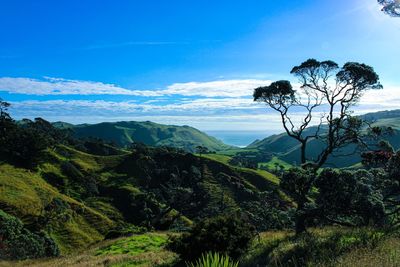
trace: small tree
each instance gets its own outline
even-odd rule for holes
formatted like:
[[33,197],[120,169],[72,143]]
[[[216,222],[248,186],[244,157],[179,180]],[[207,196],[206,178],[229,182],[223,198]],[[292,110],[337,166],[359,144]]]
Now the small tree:
[[[298,77],[300,82],[300,91],[295,91],[289,81],[276,81],[267,86],[256,88],[254,92],[254,100],[265,103],[280,114],[282,124],[287,134],[298,141],[301,146],[301,164],[311,162],[316,170],[324,165],[333,152],[352,143],[357,143],[361,141],[360,134],[364,123],[358,118],[352,116],[352,107],[358,103],[364,92],[370,89],[382,88],[378,76],[371,66],[354,62],[348,62],[342,68],[332,61],[318,61],[314,59],[310,59],[293,68],[291,73]],[[317,157],[312,159],[307,156],[307,146],[312,139],[318,139],[323,145],[323,149]],[[290,113],[293,109],[298,112],[304,111],[304,117],[296,123]],[[319,123],[315,131],[305,130],[315,122],[317,116]]]
[[201,157],[203,154],[207,154],[209,151],[207,147],[203,146],[199,146],[201,145],[197,146],[196,147],[196,153],[200,155]]
[[10,107],[10,103],[4,101],[2,100],[4,99],[0,98],[0,122],[6,121],[11,121],[11,118],[8,112],[8,108]]
[[[8,131],[7,130],[12,122],[12,120],[10,114],[9,116],[8,109],[10,105],[8,102],[3,101],[2,97],[1,99],[0,97],[0,145],[3,147],[7,139],[7,135],[6,135]],[[0,155],[3,149],[5,148],[1,148],[0,146]]]
[[400,17],[400,1],[398,0],[378,0],[378,3],[382,5],[383,6],[382,11],[391,16],[396,17]]

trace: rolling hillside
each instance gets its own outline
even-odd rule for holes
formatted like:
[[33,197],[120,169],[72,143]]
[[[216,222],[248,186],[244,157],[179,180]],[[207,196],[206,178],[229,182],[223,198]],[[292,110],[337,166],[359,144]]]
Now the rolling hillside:
[[[298,164],[300,157],[300,146],[298,142],[284,133],[271,136],[262,140],[258,140],[249,145],[246,149],[254,149],[262,151],[267,151],[272,153],[280,159],[290,164]],[[394,129],[393,134],[385,137],[386,140],[390,142],[394,149],[400,149],[400,110],[394,110],[392,111],[384,111],[375,113],[371,113],[363,115],[362,118],[371,122],[373,126],[390,127]],[[360,162],[361,158],[359,154],[354,154],[350,156],[339,156],[348,154],[355,150],[355,145],[350,145],[335,153],[328,159],[326,166],[333,167],[350,167]],[[323,146],[323,144],[319,141],[314,139],[309,142],[307,153],[313,157],[317,157]],[[315,127],[311,127],[306,131],[315,131]]]
[[93,137],[102,139],[106,141],[115,143],[118,147],[127,147],[133,142],[141,142],[147,145],[154,146],[166,146],[185,149],[187,151],[193,152],[197,146],[204,146],[213,151],[217,151],[232,148],[221,141],[202,132],[192,127],[186,126],[182,126],[164,125],[151,122],[133,122],[120,122],[110,123],[106,122],[97,124],[91,124],[73,125],[61,122],[57,122],[52,125],[61,128],[68,128],[73,129],[77,138]]
[[259,198],[258,193],[264,191],[278,192],[275,197],[280,203],[283,210],[291,206],[285,195],[277,188],[276,178],[267,172],[261,173],[238,169],[210,158],[201,158],[191,154],[160,148],[142,148],[132,153],[109,156],[97,156],[82,152],[67,146],[59,145],[53,149],[49,149],[44,152],[38,165],[33,171],[0,161],[0,209],[10,216],[18,218],[26,228],[36,232],[46,232],[58,246],[62,255],[78,251],[102,240],[118,229],[135,229],[138,225],[163,230],[184,228],[196,220],[218,214],[223,211],[236,210],[247,203],[257,203]]

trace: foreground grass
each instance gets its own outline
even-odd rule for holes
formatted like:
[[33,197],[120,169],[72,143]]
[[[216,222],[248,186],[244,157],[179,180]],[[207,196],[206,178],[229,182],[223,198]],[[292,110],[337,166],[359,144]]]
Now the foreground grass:
[[358,248],[338,259],[336,266],[341,267],[357,267],[355,266],[373,267],[379,266],[386,267],[396,267],[400,266],[400,238],[393,237],[386,240],[373,249],[363,248]]
[[0,262],[0,267],[5,267],[14,266],[19,267],[26,266],[49,267],[76,266],[105,266],[109,267],[136,266],[144,267],[157,266],[167,266],[174,262],[178,257],[175,253],[165,250],[164,247],[168,238],[167,234],[163,233],[149,233],[141,235],[135,235],[135,236],[102,242],[80,254],[73,254],[68,256],[51,259],[31,260],[16,262]]
[[400,266],[400,238],[398,234],[391,233],[381,230],[365,228],[350,229],[348,228],[332,228],[313,229],[308,233],[296,238],[293,233],[281,231],[264,233],[260,235],[259,239],[255,240],[251,249],[241,262],[240,266],[246,267],[255,266],[275,266],[279,267],[284,266],[336,266],[340,267],[371,266],[376,266],[389,267]]
[[[262,233],[256,238],[247,254],[239,262],[240,267],[266,266],[289,267],[311,266],[354,267],[362,266],[369,267],[395,267],[400,266],[400,233],[367,228],[354,228],[356,229],[333,227],[310,229],[309,233],[296,237],[292,231],[271,231]],[[168,238],[167,233],[147,233],[103,242],[79,254],[51,259],[31,260],[16,262],[0,262],[0,267],[17,266],[41,266],[45,267],[72,266],[110,266],[114,267],[131,266],[173,266],[178,260],[178,256],[172,252],[165,249]]]

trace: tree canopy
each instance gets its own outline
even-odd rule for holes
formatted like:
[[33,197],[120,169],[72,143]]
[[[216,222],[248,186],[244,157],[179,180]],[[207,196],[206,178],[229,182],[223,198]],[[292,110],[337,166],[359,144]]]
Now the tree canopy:
[[[318,176],[317,170],[323,166],[332,153],[350,144],[364,144],[363,136],[364,124],[360,118],[352,116],[352,107],[357,104],[366,90],[382,88],[378,76],[372,67],[365,64],[354,62],[348,62],[341,67],[333,61],[319,61],[312,58],[292,68],[291,73],[299,79],[298,89],[296,91],[289,81],[282,80],[274,82],[267,86],[256,88],[254,92],[254,100],[266,104],[270,108],[278,112],[283,126],[287,134],[299,142],[301,149],[300,161],[302,165],[302,169],[295,168],[283,175],[281,181],[281,185],[293,198],[297,202],[296,219],[296,232],[300,233],[306,231],[306,219],[319,209],[309,208],[314,204],[309,201],[312,189]],[[306,149],[312,139],[322,143],[322,149],[317,157],[308,155]],[[325,185],[335,181],[328,181],[336,175],[327,175],[328,183],[324,178],[320,184]],[[308,127],[317,123],[316,130],[310,130]],[[295,118],[304,113],[300,119]],[[366,217],[370,215],[359,215]]]
[[[283,127],[288,135],[301,143],[301,157],[300,162],[304,164],[311,161],[317,169],[323,166],[331,153],[351,143],[356,143],[360,141],[359,134],[363,125],[359,119],[352,116],[352,107],[357,104],[366,90],[382,88],[378,76],[372,67],[365,64],[354,62],[348,62],[341,67],[333,61],[318,61],[314,59],[310,59],[292,68],[291,73],[299,79],[300,84],[299,89],[295,90],[289,81],[282,80],[274,82],[267,86],[259,87],[254,90],[254,100],[265,103],[280,114]],[[324,143],[325,147],[317,158],[309,158],[306,154],[306,147],[311,139],[317,139]],[[303,111],[304,115],[300,121],[295,121],[292,111]],[[319,124],[316,131],[310,132],[305,130],[313,124]]]
[[387,14],[394,17],[400,17],[400,1],[398,0],[378,0],[378,3],[382,5],[383,6],[382,11],[383,11]]

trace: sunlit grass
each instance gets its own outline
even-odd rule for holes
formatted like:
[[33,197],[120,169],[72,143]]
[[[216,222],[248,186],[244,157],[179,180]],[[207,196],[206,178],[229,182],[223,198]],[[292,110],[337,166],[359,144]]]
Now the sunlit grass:
[[167,234],[159,233],[147,233],[149,234],[138,235],[126,238],[121,238],[114,240],[103,241],[92,247],[84,251],[82,251],[66,256],[49,259],[28,260],[16,262],[0,262],[0,267],[5,267],[14,266],[19,267],[30,266],[41,267],[88,266],[99,266],[116,267],[139,266],[143,267],[162,266],[172,266],[171,264],[177,260],[177,254],[163,249],[167,241]]
[[150,234],[136,235],[126,238],[117,241],[105,247],[100,248],[94,253],[97,255],[117,255],[122,254],[137,255],[145,252],[149,252],[160,251],[166,244],[169,237],[165,234],[159,234],[153,233],[155,234]]

